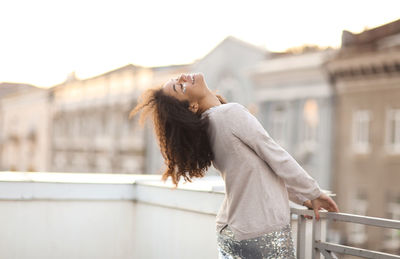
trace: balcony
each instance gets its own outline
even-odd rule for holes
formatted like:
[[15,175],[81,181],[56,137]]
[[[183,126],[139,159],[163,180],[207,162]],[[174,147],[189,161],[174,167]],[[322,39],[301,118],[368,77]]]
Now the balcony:
[[[224,184],[219,176],[210,176],[180,185],[179,189],[171,189],[172,184],[169,180],[164,185],[159,175],[47,173],[0,172],[0,229],[0,258],[97,258],[200,258],[217,258],[215,223],[215,216],[224,197]],[[327,223],[331,221],[346,221],[388,228],[400,229],[399,221],[346,214],[321,212],[322,221],[304,219],[304,215],[313,215],[312,211],[294,205],[291,210],[292,218],[293,236],[297,245],[298,258],[336,258],[336,255],[348,254],[368,258],[400,258],[400,256],[344,246],[325,241]]]

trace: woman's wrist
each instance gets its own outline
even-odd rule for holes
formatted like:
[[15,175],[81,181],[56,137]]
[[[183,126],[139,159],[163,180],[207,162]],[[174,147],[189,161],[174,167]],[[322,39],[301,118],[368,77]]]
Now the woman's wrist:
[[312,205],[311,200],[307,200],[303,202],[303,206],[310,208],[312,208]]

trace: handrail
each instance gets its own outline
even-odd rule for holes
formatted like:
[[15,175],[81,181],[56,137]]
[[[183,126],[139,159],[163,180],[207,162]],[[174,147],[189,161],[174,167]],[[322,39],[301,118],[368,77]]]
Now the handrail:
[[[337,252],[337,253],[350,255],[367,258],[374,258],[385,259],[400,258],[399,256],[386,253],[359,248],[331,243],[327,242],[319,242],[317,241],[316,247],[325,255],[322,251],[326,251],[326,253],[331,252]],[[330,258],[329,255],[328,254],[328,258]],[[331,254],[330,256],[333,257]]]
[[[383,218],[366,216],[352,214],[344,213],[337,213],[324,211],[320,211],[319,214],[321,218],[330,219],[328,220],[347,222],[355,223],[373,226],[380,227],[389,228],[400,229],[400,220],[395,220]],[[294,214],[301,215],[314,216],[314,211],[310,209],[291,208],[291,212]]]
[[391,254],[354,247],[325,242],[325,238],[322,234],[323,229],[322,225],[327,220],[356,223],[360,224],[378,227],[396,229],[400,229],[400,221],[396,220],[374,217],[365,216],[343,213],[338,213],[323,211],[319,211],[320,220],[316,221],[313,210],[307,209],[291,208],[291,213],[298,215],[297,230],[297,258],[304,259],[307,252],[305,250],[306,246],[305,242],[306,236],[306,220],[304,216],[313,216],[312,225],[312,259],[320,259],[322,253],[326,259],[333,258],[337,258],[335,253],[357,256],[365,258],[400,259],[399,255]]

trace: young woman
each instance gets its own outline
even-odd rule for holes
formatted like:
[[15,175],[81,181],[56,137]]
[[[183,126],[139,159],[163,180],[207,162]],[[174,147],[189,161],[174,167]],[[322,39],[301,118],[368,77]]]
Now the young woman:
[[289,200],[314,209],[316,219],[319,220],[319,209],[323,208],[329,211],[338,212],[338,207],[332,199],[322,192],[319,186],[289,154],[271,138],[256,118],[245,107],[238,103],[227,103],[223,97],[212,92],[208,87],[203,74],[183,74],[179,77],[168,81],[160,88],[149,89],[143,93],[138,104],[130,113],[130,117],[143,109],[140,119],[142,125],[147,114],[152,114],[158,142],[167,167],[162,176],[164,181],[170,176],[176,187],[181,177],[190,182],[192,177],[203,177],[211,163],[220,173],[225,183],[225,198],[216,218],[216,232],[220,258],[296,258],[291,233]]

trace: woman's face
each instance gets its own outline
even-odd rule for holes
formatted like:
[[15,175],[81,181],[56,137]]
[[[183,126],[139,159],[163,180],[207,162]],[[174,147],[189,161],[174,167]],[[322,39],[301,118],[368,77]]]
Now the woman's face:
[[163,91],[167,94],[176,98],[182,101],[186,100],[190,102],[197,102],[206,96],[208,89],[207,85],[204,79],[204,75],[201,73],[195,73],[191,74],[182,74],[177,78],[171,79],[163,85]]

